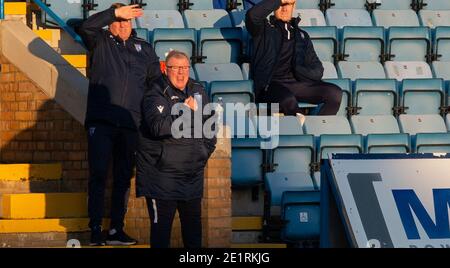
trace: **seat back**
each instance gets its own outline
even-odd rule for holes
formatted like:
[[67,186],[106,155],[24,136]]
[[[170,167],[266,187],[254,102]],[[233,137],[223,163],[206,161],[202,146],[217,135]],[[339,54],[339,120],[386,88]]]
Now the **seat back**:
[[194,68],[197,75],[198,80],[207,82],[216,81],[243,80],[242,72],[240,68],[237,64],[233,63],[223,64],[210,64],[205,63],[201,64],[195,64]]
[[299,26],[303,27],[306,26],[325,26],[327,25],[323,13],[318,9],[299,9],[294,11],[293,17],[298,17],[298,15],[301,19]]
[[373,26],[373,24],[370,15],[367,10],[363,9],[328,9],[325,14],[327,25],[334,26],[339,27],[337,28],[342,28],[346,26]]
[[263,165],[263,153],[260,147],[261,140],[256,138],[251,139],[247,138],[237,138],[232,140],[232,152],[231,156],[232,166],[231,177],[232,185],[237,186],[250,186],[258,184],[263,182],[262,163]]
[[232,27],[231,20],[226,10],[218,9],[214,9],[210,10],[185,10],[183,13],[183,17],[185,24],[186,28],[193,28],[199,30],[202,28],[223,28]]
[[315,50],[320,60],[324,62],[334,62],[334,56],[337,51],[337,28],[328,26],[326,27],[302,27],[309,35],[313,44]]
[[408,114],[440,114],[440,107],[442,107],[444,103],[444,87],[442,79],[404,79],[402,85],[400,88],[400,95],[402,106],[407,107],[406,112]]
[[393,109],[397,104],[398,97],[396,80],[390,79],[357,79],[355,83],[353,98],[353,103],[355,107],[358,107],[358,115],[393,115]]
[[147,28],[150,32],[157,28],[184,28],[184,23],[181,14],[176,10],[143,10],[143,16],[139,17],[134,20],[134,24],[138,27],[143,28]]
[[349,26],[343,28],[341,43],[342,53],[348,55],[345,59],[348,61],[381,61],[380,55],[384,53],[384,28],[380,27],[357,27]]
[[166,55],[172,50],[177,50],[186,53],[190,57],[196,54],[195,50],[196,46],[195,39],[195,30],[191,29],[155,29],[153,32],[153,46],[157,55],[161,59],[165,59]]
[[207,57],[202,60],[206,63],[239,63],[242,52],[242,42],[243,44],[242,28],[234,28],[202,28],[199,33],[199,43],[198,41],[200,57]]
[[387,45],[388,52],[392,57],[393,60],[398,61],[427,61],[427,55],[431,52],[430,35],[430,29],[423,27],[391,27],[388,31]]

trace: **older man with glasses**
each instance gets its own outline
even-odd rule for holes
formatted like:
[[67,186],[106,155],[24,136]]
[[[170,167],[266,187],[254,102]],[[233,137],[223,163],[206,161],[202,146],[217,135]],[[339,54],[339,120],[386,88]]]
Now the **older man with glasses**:
[[[172,224],[177,209],[180,217],[183,241],[186,248],[200,248],[202,240],[201,207],[201,201],[203,194],[204,170],[207,160],[215,149],[216,137],[202,134],[198,136],[193,122],[176,127],[176,121],[182,116],[187,116],[187,120],[195,120],[196,112],[200,117],[203,124],[212,116],[205,115],[201,112],[208,103],[208,98],[201,84],[189,78],[190,65],[188,56],[184,53],[177,51],[171,51],[166,58],[166,75],[154,83],[144,97],[142,105],[142,114],[143,120],[141,126],[139,148],[137,155],[137,195],[146,197],[151,223],[150,243],[152,248],[166,248],[170,246],[170,240]],[[188,136],[179,137],[175,132],[182,129],[187,131]],[[182,112],[173,112],[173,107],[186,107]]]

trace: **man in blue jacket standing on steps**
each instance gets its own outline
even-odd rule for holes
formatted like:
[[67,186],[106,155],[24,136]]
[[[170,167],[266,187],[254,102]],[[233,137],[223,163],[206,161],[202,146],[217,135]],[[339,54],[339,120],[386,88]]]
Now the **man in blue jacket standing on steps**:
[[[78,31],[89,51],[90,56],[89,89],[85,126],[88,131],[88,158],[89,164],[88,209],[90,220],[89,226],[91,230],[91,245],[98,246],[107,244],[112,245],[131,245],[138,242],[123,231],[129,191],[135,160],[135,155],[138,136],[137,131],[140,120],[140,106],[142,98],[148,84],[161,75],[159,60],[150,44],[145,40],[138,38],[132,28],[131,20],[142,15],[142,9],[137,5],[127,6],[116,2],[111,8],[93,15],[83,22]],[[110,229],[105,242],[102,232],[102,222],[104,211],[105,184],[111,158],[113,165],[113,181]],[[102,29],[107,25],[109,29]]]

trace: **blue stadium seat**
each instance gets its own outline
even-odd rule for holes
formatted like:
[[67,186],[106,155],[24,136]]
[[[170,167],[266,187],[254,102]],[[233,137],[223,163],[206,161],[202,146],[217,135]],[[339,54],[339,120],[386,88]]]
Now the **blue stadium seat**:
[[359,79],[355,81],[353,96],[353,106],[357,107],[357,111],[358,115],[394,115],[393,108],[397,106],[398,94],[396,81],[392,79]]
[[386,77],[385,71],[381,63],[373,61],[365,61],[361,62],[353,61],[339,61],[337,69],[338,69],[338,73],[340,77],[349,79],[353,80],[360,79],[385,79]]
[[300,1],[296,1],[296,9],[320,9],[320,5],[322,0],[302,0]]
[[373,21],[376,26],[382,26],[388,28],[394,26],[406,27],[407,26],[417,27],[420,26],[419,20],[417,15],[414,10],[385,10],[375,9],[372,14]]
[[199,30],[202,28],[223,28],[232,27],[231,20],[226,10],[218,9],[211,10],[185,10],[183,14],[183,20],[184,18],[186,28],[193,28]]
[[434,28],[440,26],[450,26],[450,10],[420,10],[419,15],[420,20],[422,26],[426,26],[430,28]]
[[195,64],[194,68],[199,81],[211,82],[212,81],[222,81],[239,80],[243,80],[242,72],[240,68],[237,64],[233,63],[223,64],[210,64],[204,63],[202,64]]
[[212,102],[217,102],[219,97],[222,98],[224,103],[241,103],[246,104],[254,102],[254,98],[252,81],[248,80],[243,80],[239,81],[215,81],[211,82],[210,87],[210,94]]
[[348,114],[347,107],[351,106],[351,97],[352,85],[351,80],[347,79],[324,79],[325,82],[328,82],[334,84],[338,86],[342,89],[343,94],[340,107],[339,110],[336,115],[341,116],[345,116]]
[[432,68],[434,76],[437,78],[441,78],[447,81],[450,81],[450,61],[434,61],[432,64]]
[[450,133],[450,114],[447,114],[446,119],[447,128]]
[[198,50],[200,56],[205,63],[240,63],[243,44],[242,28],[202,28],[199,33]]
[[[258,116],[257,118],[258,122],[258,126],[265,129],[274,131],[274,130],[278,130],[277,131],[276,135],[283,136],[295,136],[304,135],[303,131],[302,124],[296,116]],[[260,131],[260,136],[267,137],[266,133],[261,133]]]
[[[234,111],[233,114],[229,113],[225,111],[223,115],[223,120],[224,124],[230,126],[230,135],[232,139],[241,138],[258,138],[258,124],[256,116],[251,115],[248,113],[243,112],[242,114],[238,112]],[[226,105],[224,108],[226,109]]]
[[427,62],[421,61],[387,61],[384,66],[387,78],[394,79],[401,81],[404,79],[425,79],[434,78],[430,67]]
[[[85,14],[82,5],[82,1],[60,0],[46,0],[45,3],[50,7],[52,11],[60,17],[63,21],[67,21],[71,19],[83,19]],[[56,21],[55,21],[49,16],[43,12],[43,19],[45,22],[49,22],[56,25]]]
[[416,135],[415,144],[415,148],[417,153],[450,153],[450,133],[420,133]]
[[178,10],[180,9],[178,5],[179,4],[179,0],[166,0],[162,1],[152,0],[145,0],[143,1],[146,5],[142,8],[145,10]]
[[450,60],[450,27],[436,27],[436,28],[433,35],[433,44],[434,44],[433,48],[434,52],[436,55],[436,60],[449,62]]
[[387,33],[387,47],[391,60],[400,61],[427,61],[427,56],[431,53],[430,30],[425,27],[390,27]]
[[193,5],[190,6],[190,9],[195,10],[209,10],[214,9],[213,5],[213,1],[211,0],[189,0],[189,3]]
[[292,242],[306,240],[317,240],[320,236],[320,191],[285,191],[282,196],[281,205],[281,220],[285,223],[281,230],[281,238],[283,241]]
[[418,115],[425,114],[440,114],[441,112],[440,108],[444,106],[445,98],[443,80],[441,79],[405,79],[402,84],[400,88],[400,92],[401,106],[405,107],[406,114],[414,114]]
[[380,27],[359,27],[349,26],[343,28],[341,38],[340,37],[341,45],[341,53],[345,55],[345,60],[350,61],[382,61],[381,55],[384,54],[384,28]]
[[332,134],[323,134],[318,141],[317,152],[317,161],[319,162],[320,160],[327,159],[329,154],[340,153],[345,153],[356,154],[363,153],[363,143],[362,136],[358,134],[348,134],[342,135],[336,134],[338,135]]
[[[383,0],[377,7],[377,9],[386,10],[407,10],[411,9],[411,6],[412,0]],[[373,1],[375,0],[371,0]]]
[[319,58],[323,62],[335,62],[335,58],[334,56],[337,52],[338,47],[337,42],[337,28],[335,27],[325,26],[327,27],[302,27],[309,35],[313,43],[316,52]]
[[447,132],[446,126],[444,120],[440,115],[436,114],[420,115],[415,115],[403,114],[399,116],[399,125],[402,133],[408,133],[411,135],[415,135],[418,133],[443,133]]
[[351,134],[352,132],[348,121],[345,116],[307,116],[304,125],[304,132],[307,134],[311,134],[317,137],[323,134]]
[[248,63],[243,63],[241,67],[242,71],[243,78],[244,80],[248,80],[250,76],[250,64]]
[[153,46],[157,55],[161,59],[165,59],[167,53],[173,50],[177,50],[181,51],[185,53],[190,57],[196,55],[196,45],[195,41],[196,37],[194,29],[158,29],[153,30]]
[[136,31],[136,36],[139,38],[146,40],[148,43],[149,41],[149,34],[148,29],[144,28],[134,28],[135,33]]
[[342,28],[346,26],[373,26],[372,20],[368,11],[364,9],[328,9],[325,14],[327,25],[331,26],[335,26],[339,28]]
[[263,182],[263,152],[261,149],[261,139],[255,138],[238,138],[236,139],[231,139],[232,147],[232,162],[231,181],[233,186],[251,186],[259,184]]
[[150,32],[157,28],[184,28],[184,23],[181,15],[178,11],[174,10],[143,10],[143,16],[138,18],[133,21],[135,26],[141,28],[147,28]]
[[322,62],[322,64],[324,68],[323,79],[337,79],[339,78],[335,65],[331,62]]
[[424,6],[424,9],[431,10],[450,10],[450,2],[446,0],[424,0],[422,1],[428,5]]
[[365,152],[370,153],[405,153],[409,152],[410,145],[409,144],[409,138],[408,134],[400,133],[399,127],[397,121],[393,115],[358,115],[351,117],[351,123],[354,133],[366,136],[365,145]]
[[365,9],[366,0],[332,0],[328,2],[331,2],[332,4],[330,8],[331,9]]
[[300,27],[311,26],[326,26],[326,23],[324,15],[319,9],[299,9],[294,11],[293,17],[298,17],[298,15],[301,19],[301,20],[299,24]]

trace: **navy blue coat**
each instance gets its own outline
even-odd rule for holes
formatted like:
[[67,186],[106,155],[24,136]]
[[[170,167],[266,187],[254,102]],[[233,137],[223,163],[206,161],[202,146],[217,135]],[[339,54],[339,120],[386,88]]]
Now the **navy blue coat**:
[[[277,64],[279,57],[283,39],[283,30],[275,20],[274,16],[270,17],[270,21],[266,18],[272,12],[278,9],[281,4],[281,0],[263,0],[246,12],[246,27],[252,38],[253,42],[253,51],[251,63],[250,77],[253,79],[255,92],[257,99],[262,90],[267,90],[272,79],[274,68]],[[292,62],[293,74],[298,81],[307,80],[318,81],[322,79],[324,69],[322,64],[315,51],[309,35],[298,27],[299,18],[295,18],[290,22],[295,29],[295,49]]]
[[89,51],[90,56],[89,89],[85,126],[89,127],[90,122],[105,122],[118,127],[137,129],[140,119],[140,106],[143,95],[149,83],[161,75],[159,60],[150,44],[144,40],[137,37],[134,32],[127,41],[123,41],[119,38],[112,35],[111,31],[102,29],[116,20],[114,10],[112,8],[90,16],[77,30]]
[[[156,199],[169,200],[189,200],[203,197],[204,169],[207,161],[215,148],[216,138],[207,138],[203,136],[199,138],[174,138],[171,131],[172,123],[180,116],[171,114],[172,107],[178,103],[183,103],[185,99],[197,93],[201,94],[203,107],[208,103],[208,97],[204,90],[202,85],[190,79],[184,92],[174,88],[167,80],[165,76],[161,76],[145,94],[142,104],[142,123],[140,127],[139,145],[136,157],[136,188],[137,196],[144,196]],[[204,123],[211,115],[204,115],[202,119]]]

